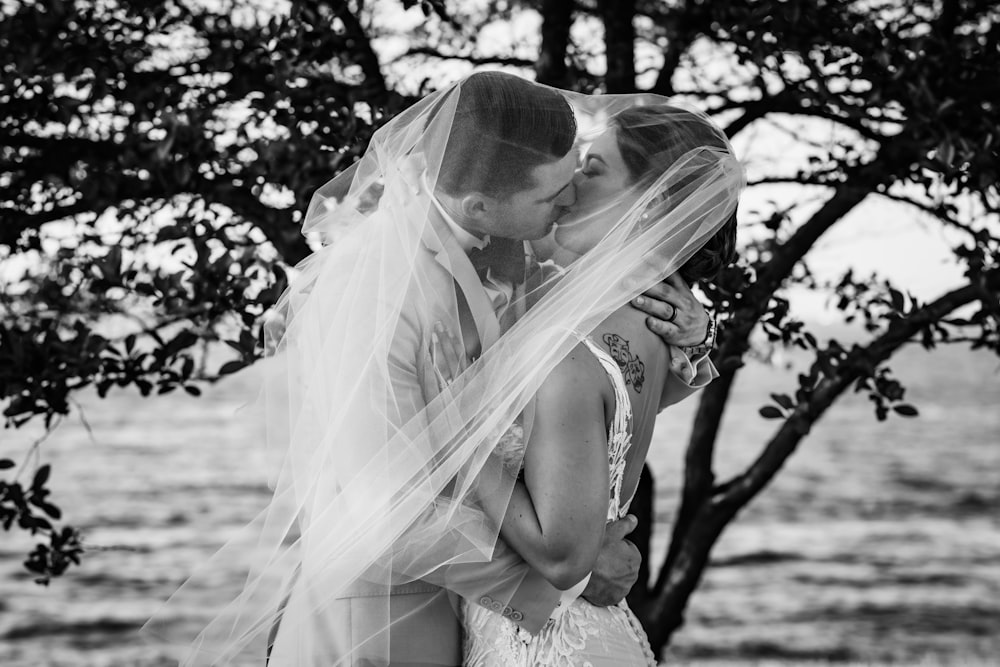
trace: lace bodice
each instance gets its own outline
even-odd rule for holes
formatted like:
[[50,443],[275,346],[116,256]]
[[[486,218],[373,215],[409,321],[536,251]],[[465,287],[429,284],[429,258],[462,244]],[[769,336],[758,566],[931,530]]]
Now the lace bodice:
[[608,435],[609,477],[610,482],[608,520],[616,520],[625,517],[632,499],[630,496],[623,504],[621,495],[626,463],[626,455],[631,446],[632,424],[632,409],[625,381],[617,362],[606,352],[589,339],[582,340],[603,366],[613,386],[615,395],[615,411]]
[[[547,665],[563,667],[582,665],[593,667],[655,667],[656,662],[641,625],[624,601],[609,607],[597,607],[579,597],[553,616],[538,635],[532,635],[507,618],[476,604],[463,603],[464,651],[463,665],[470,667],[498,667]],[[615,392],[615,409],[608,433],[608,457],[610,478],[608,520],[620,519],[627,514],[631,498],[623,502],[621,497],[627,453],[631,445],[632,419],[631,405],[622,372],[612,357],[591,340],[584,338],[583,342],[593,353],[607,373]],[[522,460],[525,444],[521,425],[515,424],[499,442],[497,449],[511,465]]]

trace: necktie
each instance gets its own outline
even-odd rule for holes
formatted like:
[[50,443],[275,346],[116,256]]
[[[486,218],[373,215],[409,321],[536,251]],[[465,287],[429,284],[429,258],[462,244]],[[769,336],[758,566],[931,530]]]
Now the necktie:
[[500,237],[492,238],[484,248],[473,249],[469,254],[469,258],[475,268],[482,278],[489,270],[495,279],[512,283],[523,283],[525,270],[525,260],[524,245],[522,241]]

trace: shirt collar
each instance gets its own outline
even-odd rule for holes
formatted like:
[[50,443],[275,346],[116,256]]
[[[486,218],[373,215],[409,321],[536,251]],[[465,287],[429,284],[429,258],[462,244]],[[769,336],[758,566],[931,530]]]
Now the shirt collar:
[[466,254],[470,253],[473,249],[482,249],[489,243],[490,239],[489,235],[485,235],[482,239],[476,236],[460,226],[447,211],[435,195],[433,191],[428,185],[426,171],[422,176],[424,186],[427,190],[431,201],[440,215],[452,232],[462,249]]

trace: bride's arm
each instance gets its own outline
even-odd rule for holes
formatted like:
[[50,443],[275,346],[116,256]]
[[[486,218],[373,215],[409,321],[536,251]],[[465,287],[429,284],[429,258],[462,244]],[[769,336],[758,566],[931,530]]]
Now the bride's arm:
[[[524,462],[524,482],[515,485],[501,525],[501,535],[528,563],[557,588],[569,589],[590,573],[600,550],[608,508],[608,469],[604,398],[601,391],[604,372],[588,351],[579,347],[557,366],[540,388],[535,400],[534,419],[528,439]],[[494,507],[492,514],[499,514],[503,507]]]

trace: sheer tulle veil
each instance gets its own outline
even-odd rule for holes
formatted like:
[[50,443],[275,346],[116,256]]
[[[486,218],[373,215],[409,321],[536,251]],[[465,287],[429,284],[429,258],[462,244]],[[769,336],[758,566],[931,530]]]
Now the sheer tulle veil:
[[[299,618],[314,615],[359,584],[377,592],[418,580],[448,588],[442,565],[487,562],[500,547],[498,518],[481,508],[509,498],[519,461],[495,461],[494,448],[515,423],[530,433],[531,399],[549,372],[588,332],[624,303],[675,271],[732,217],[744,182],[743,171],[724,135],[705,115],[652,95],[584,96],[493,73],[476,75],[427,97],[382,126],[359,161],[318,190],[311,203],[303,232],[319,235],[324,245],[301,265],[266,326],[271,352],[258,406],[274,462],[271,501],[258,517],[180,589],[167,606],[211,598],[213,572],[240,567],[245,581],[240,596],[220,605],[214,620],[195,637],[174,637],[169,611],[158,613],[146,630],[186,644],[185,664],[262,664],[280,610],[294,604]],[[607,230],[595,247],[561,270],[544,270],[518,252],[507,256],[509,273],[524,276],[527,288],[514,290],[516,322],[490,332],[468,315],[477,305],[467,294],[470,266],[455,251],[454,231],[441,219],[436,198],[481,173],[479,188],[498,201],[530,183],[531,164],[549,163],[572,149],[585,150],[588,142],[615,123],[622,109],[650,107],[631,122],[666,124],[675,129],[676,142],[655,152],[648,174],[613,200],[558,224],[599,224]],[[472,337],[482,338],[478,358],[443,391],[434,380],[428,352],[438,324],[475,347]],[[281,629],[292,637],[272,659],[272,665],[340,665],[328,652],[322,632],[307,625]],[[385,655],[392,630],[386,597],[383,625],[358,641],[355,657]],[[541,124],[541,143],[522,130]],[[503,109],[516,109],[516,122],[503,119]],[[288,596],[296,586],[308,594]]]

